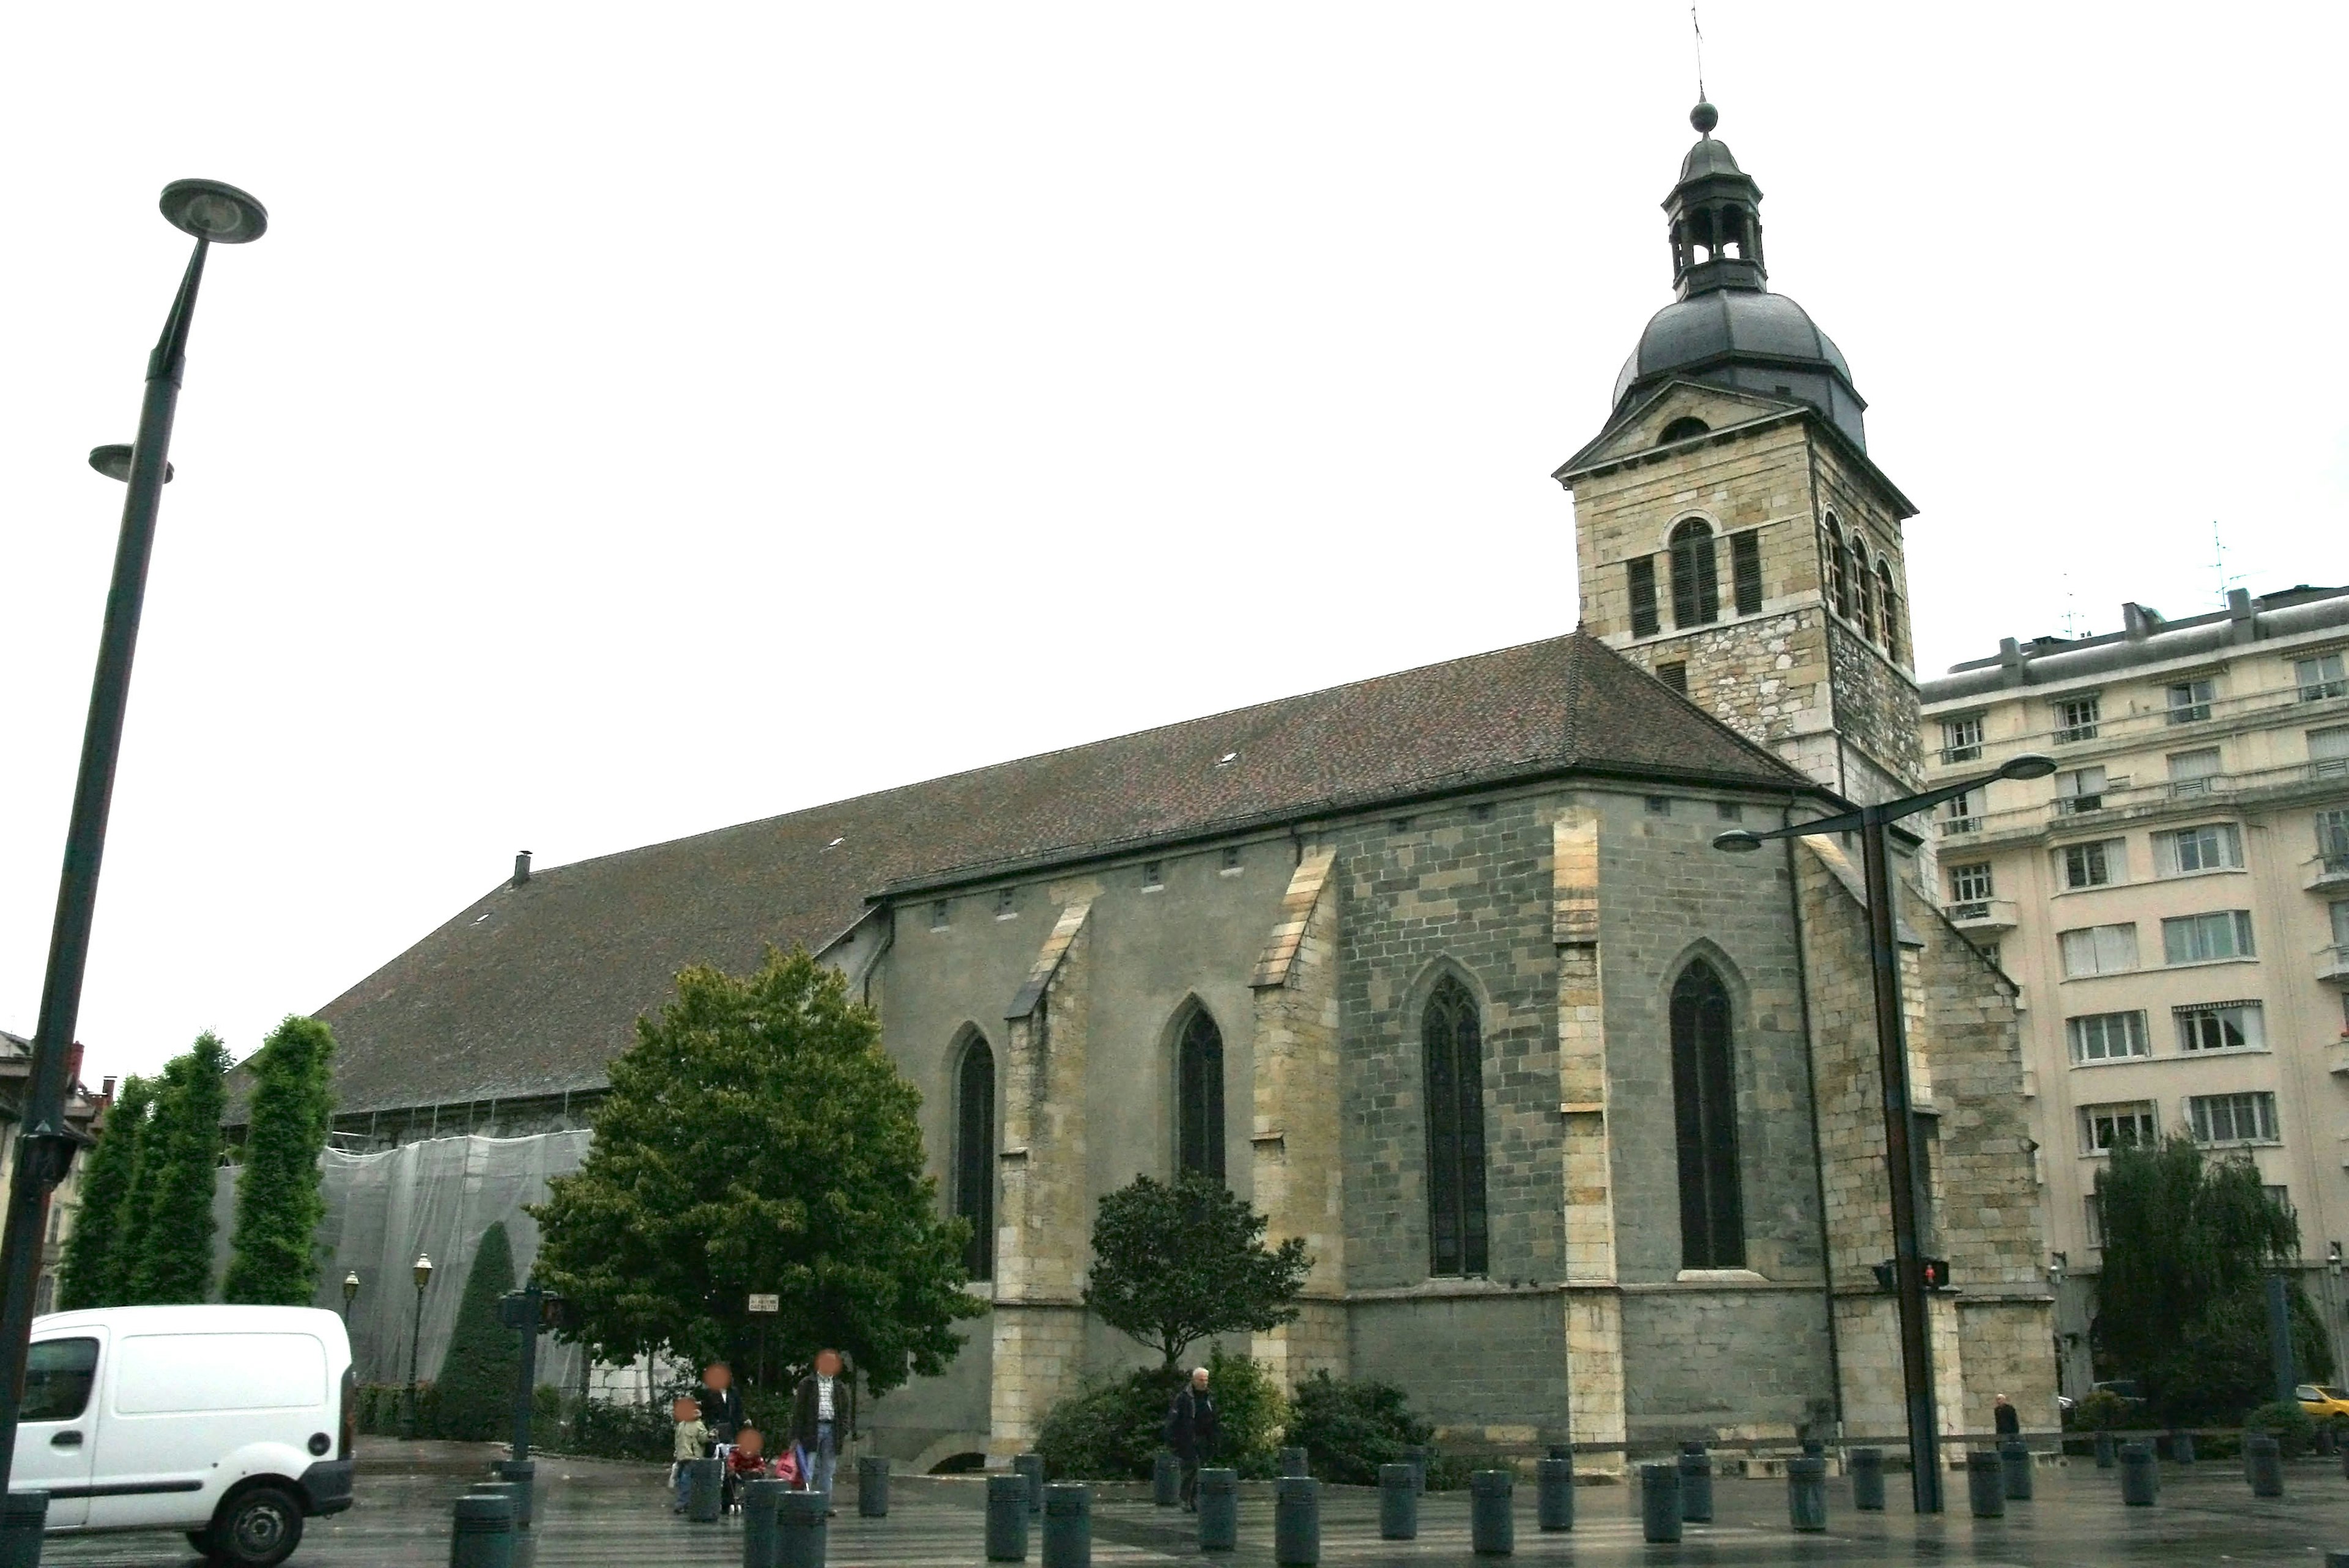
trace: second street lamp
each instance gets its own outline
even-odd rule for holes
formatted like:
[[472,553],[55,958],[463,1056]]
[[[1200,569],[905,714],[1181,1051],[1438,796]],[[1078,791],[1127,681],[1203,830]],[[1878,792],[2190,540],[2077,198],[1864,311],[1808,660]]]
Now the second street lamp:
[[407,1436],[412,1438],[417,1435],[418,1402],[418,1365],[420,1344],[420,1324],[424,1294],[434,1267],[428,1254],[419,1253],[412,1269],[415,1289],[415,1307],[411,1334],[411,1351],[407,1388]]
[[360,1288],[360,1278],[356,1269],[348,1272],[341,1285],[344,1303],[343,1315],[347,1334],[350,1313],[355,1299]]
[[1920,1182],[1915,1162],[1909,1073],[1899,986],[1899,956],[1888,829],[1891,824],[1998,781],[2045,778],[2056,770],[2052,757],[2029,753],[2011,759],[1996,771],[1910,796],[1763,832],[1733,829],[1713,838],[1716,849],[1752,853],[1766,840],[1858,831],[1862,844],[1873,994],[1895,1258],[1895,1290],[1898,1303],[1914,1510],[1920,1514],[1942,1511],[1942,1487],[1920,1237]]

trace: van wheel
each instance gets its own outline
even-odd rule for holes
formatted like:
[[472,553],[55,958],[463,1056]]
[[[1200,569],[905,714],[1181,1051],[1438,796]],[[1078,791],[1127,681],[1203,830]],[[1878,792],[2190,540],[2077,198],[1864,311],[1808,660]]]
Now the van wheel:
[[232,1564],[236,1568],[274,1568],[294,1552],[303,1534],[304,1518],[300,1504],[292,1495],[274,1486],[260,1486],[235,1495],[222,1506],[202,1544],[214,1562]]

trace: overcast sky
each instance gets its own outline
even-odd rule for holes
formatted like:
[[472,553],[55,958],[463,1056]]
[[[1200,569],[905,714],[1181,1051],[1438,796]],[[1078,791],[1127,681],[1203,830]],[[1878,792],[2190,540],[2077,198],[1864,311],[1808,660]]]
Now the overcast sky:
[[[88,1075],[150,1069],[210,1026],[242,1056],[283,1013],[316,1009],[502,878],[518,847],[559,864],[957,769],[1568,630],[1578,618],[1569,500],[1547,475],[1601,424],[1617,368],[1670,289],[1662,214],[1695,95],[1685,5],[1093,5],[15,6],[0,25],[0,112],[15,230],[0,261],[0,570],[6,632],[0,685],[0,1026],[31,1032],[120,491],[83,466],[89,446],[132,436],[144,364],[186,249],[154,210],[163,182],[194,173],[244,184],[273,213],[264,241],[214,255],[197,321],[151,579],[82,1019]],[[2349,208],[2328,185],[2349,9],[1713,5],[1703,17],[1719,133],[1764,187],[1772,286],[1800,300],[1841,346],[1868,400],[1871,453],[1922,509],[1908,534],[1920,668],[1992,652],[1999,636],[2114,629],[2129,597],[2178,615],[2216,607],[2222,575],[2254,589],[2349,579],[2349,332],[2337,302]]]

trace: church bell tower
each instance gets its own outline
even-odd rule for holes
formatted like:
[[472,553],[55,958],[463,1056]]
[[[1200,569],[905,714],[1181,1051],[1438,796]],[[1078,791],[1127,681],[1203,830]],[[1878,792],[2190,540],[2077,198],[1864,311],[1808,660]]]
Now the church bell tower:
[[1916,510],[1867,455],[1864,408],[1841,352],[1796,302],[1766,287],[1758,184],[1713,133],[1718,111],[1701,101],[1690,118],[1699,135],[1665,203],[1676,299],[1651,317],[1616,382],[1611,412],[1599,433],[1554,474],[1574,495],[1582,626],[1670,686],[1833,790],[1858,801],[1886,799],[1919,786],[1921,765],[1901,525]]

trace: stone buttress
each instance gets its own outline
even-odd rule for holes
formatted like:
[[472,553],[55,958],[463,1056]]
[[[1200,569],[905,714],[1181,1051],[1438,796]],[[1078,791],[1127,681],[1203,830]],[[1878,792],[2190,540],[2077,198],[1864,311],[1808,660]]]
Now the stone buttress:
[[1566,1250],[1565,1334],[1568,1351],[1568,1426],[1575,1445],[1591,1449],[1590,1469],[1619,1469],[1627,1433],[1622,1302],[1617,1277],[1614,1208],[1608,1112],[1608,1063],[1599,936],[1599,818],[1589,810],[1568,806],[1553,823],[1554,936],[1558,956],[1557,1004]]

